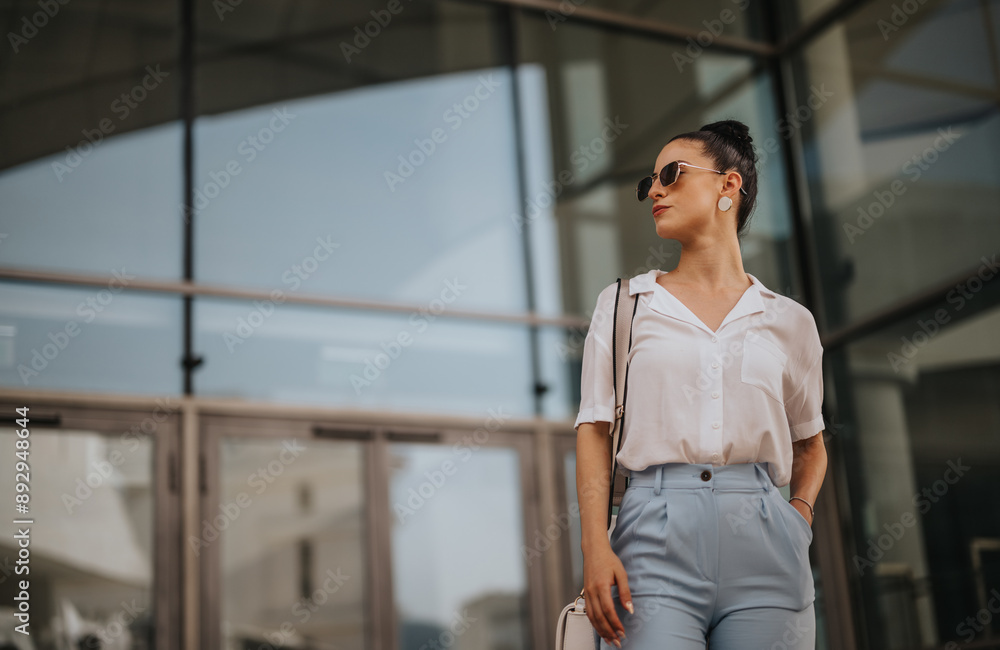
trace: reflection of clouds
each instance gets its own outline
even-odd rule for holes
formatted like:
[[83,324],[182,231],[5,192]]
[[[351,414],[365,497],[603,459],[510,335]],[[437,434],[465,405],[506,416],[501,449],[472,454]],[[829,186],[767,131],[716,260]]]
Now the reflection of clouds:
[[[123,441],[86,432],[62,431],[56,433],[33,429],[30,436],[29,461],[32,477],[28,518],[34,519],[31,529],[32,568],[42,562],[56,572],[107,580],[138,587],[149,587],[153,578],[148,537],[152,524],[152,505],[150,489],[151,445],[148,441]],[[6,518],[0,526],[0,555],[9,555],[13,548],[10,544],[16,525]],[[14,494],[14,472],[0,472],[0,494]],[[14,450],[15,434],[0,433],[0,449]],[[116,468],[110,460],[121,460]],[[140,533],[148,541],[145,545],[139,537]],[[102,476],[100,466],[108,476]]]
[[390,488],[390,505],[401,504],[407,507],[411,487],[419,492],[420,484],[429,480],[423,473],[439,471],[444,461],[451,460],[457,469],[402,525],[393,510],[392,546],[396,602],[402,615],[412,620],[433,621],[445,626],[452,614],[488,593],[519,594],[526,590],[525,568],[520,553],[523,536],[520,481],[517,452],[513,449],[480,447],[465,461],[449,447],[400,443],[391,446],[391,453],[407,460],[407,465],[393,476]]

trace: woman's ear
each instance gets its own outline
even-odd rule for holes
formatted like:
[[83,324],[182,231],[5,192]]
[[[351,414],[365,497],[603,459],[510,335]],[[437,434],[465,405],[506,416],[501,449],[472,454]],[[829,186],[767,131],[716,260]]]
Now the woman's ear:
[[726,174],[725,181],[723,188],[723,193],[727,195],[736,195],[742,187],[742,177],[737,171],[731,171]]

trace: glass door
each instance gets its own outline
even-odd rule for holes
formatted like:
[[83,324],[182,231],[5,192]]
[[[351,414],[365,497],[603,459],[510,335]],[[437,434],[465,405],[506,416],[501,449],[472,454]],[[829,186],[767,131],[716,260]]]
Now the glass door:
[[534,492],[529,462],[531,436],[482,427],[460,430],[319,423],[305,420],[206,416],[202,418],[202,452],[205,475],[200,538],[195,541],[204,576],[203,645],[230,650],[281,648],[418,650],[430,647],[525,650],[542,644],[545,621],[529,613],[540,610],[542,570],[525,562],[526,537],[537,508],[523,497]]

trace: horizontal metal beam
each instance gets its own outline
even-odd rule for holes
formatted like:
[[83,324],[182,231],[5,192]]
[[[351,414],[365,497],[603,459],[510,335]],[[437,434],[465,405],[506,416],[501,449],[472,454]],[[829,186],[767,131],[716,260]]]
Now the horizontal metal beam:
[[[279,291],[284,302],[306,305],[368,311],[382,311],[406,314],[428,310],[427,304],[389,302],[293,292],[280,289],[254,289],[178,281],[166,281],[147,279],[129,279],[124,287],[128,291],[172,294],[178,296],[204,296],[241,301],[258,300],[274,300],[274,292]],[[522,314],[454,309],[449,308],[434,316],[440,317],[566,328],[577,328],[585,330],[589,327],[589,319],[571,316],[549,317],[528,313]],[[121,282],[112,276],[104,276],[93,274],[52,272],[6,267],[0,267],[0,281],[6,281],[107,288],[111,286],[122,286]]]
[[977,278],[985,285],[996,280],[996,273],[985,280],[979,274],[985,264],[981,263],[971,269],[951,276],[932,285],[903,300],[877,311],[850,325],[827,333],[821,336],[821,342],[824,348],[831,349],[843,346],[889,327],[903,319],[917,315],[944,302],[948,294],[958,286],[967,284],[972,278]]
[[[480,4],[491,4],[521,8],[529,12],[556,15],[570,22],[588,24],[606,29],[627,32],[635,35],[652,37],[685,44],[692,38],[697,44],[697,36],[705,31],[691,28],[676,24],[618,12],[581,6],[570,0],[468,0]],[[706,49],[758,56],[770,57],[776,55],[776,48],[765,42],[736,37],[718,35],[714,36],[710,45]],[[566,11],[566,7],[572,7],[572,11]]]
[[[159,394],[131,395],[75,391],[9,388],[0,387],[0,404],[12,404],[28,406],[39,411],[34,417],[56,415],[60,408],[96,408],[149,413],[156,408],[177,407],[178,413],[191,411],[196,419],[205,416],[259,417],[354,426],[428,428],[448,430],[471,430],[482,426],[487,413],[479,415],[453,415],[436,413],[396,411],[276,402],[268,402],[257,399],[217,398]],[[537,417],[504,417],[503,431],[531,433],[543,428],[556,432],[574,434],[573,419],[549,419]]]

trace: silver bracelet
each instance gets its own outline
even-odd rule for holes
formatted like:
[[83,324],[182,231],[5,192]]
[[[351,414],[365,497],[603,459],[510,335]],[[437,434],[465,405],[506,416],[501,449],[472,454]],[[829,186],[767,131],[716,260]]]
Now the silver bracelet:
[[802,500],[802,501],[806,503],[810,510],[811,516],[813,520],[815,517],[813,506],[806,500],[800,497],[796,496],[792,496],[789,500],[790,501],[794,499]]

